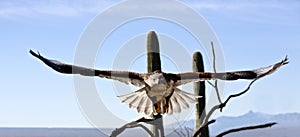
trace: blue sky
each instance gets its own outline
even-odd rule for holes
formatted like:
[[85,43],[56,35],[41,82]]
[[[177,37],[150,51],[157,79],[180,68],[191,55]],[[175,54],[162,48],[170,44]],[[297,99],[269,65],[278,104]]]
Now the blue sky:
[[[66,62],[73,62],[76,47],[82,33],[87,25],[94,17],[120,1],[99,1],[93,0],[83,1],[66,1],[62,2],[58,0],[48,1],[18,1],[2,0],[0,4],[0,42],[1,50],[0,59],[2,64],[0,93],[0,127],[91,127],[79,108],[74,91],[73,77],[56,73],[29,55],[29,49],[38,50],[42,54],[48,57]],[[226,1],[216,0],[214,1],[179,1],[192,8],[205,18],[214,30],[222,46],[227,70],[253,69],[269,65],[281,60],[287,55],[290,59],[290,64],[284,67],[277,72],[255,83],[250,92],[240,98],[231,101],[221,115],[242,115],[250,110],[261,112],[275,114],[279,113],[300,112],[300,102],[298,98],[300,94],[297,79],[300,75],[297,70],[300,65],[299,59],[300,41],[300,2],[296,0],[281,1],[277,0],[268,0],[261,2],[257,0],[250,1],[246,0],[239,1],[233,0]],[[137,33],[141,33],[141,38],[152,28],[160,35],[175,33],[182,38],[178,41],[183,44],[191,42],[183,39],[187,35],[173,29],[171,24],[157,20],[145,19],[116,30],[111,39],[119,43],[125,42],[117,39],[119,33],[125,35],[128,28]],[[125,104],[120,104],[121,100],[115,98],[116,93],[110,80],[95,79],[97,86],[108,85],[105,89],[112,93],[98,93],[103,97],[104,103],[115,113],[120,113],[130,120],[134,119],[138,116],[135,110],[129,110]],[[245,86],[246,82],[226,82],[224,96],[237,92]],[[104,61],[108,58],[112,58],[117,54],[113,53],[98,56],[95,66],[102,69],[111,69],[112,65]],[[140,57],[133,64],[131,69],[141,72],[145,71],[144,57]],[[176,71],[172,62],[166,56],[163,60],[165,71]],[[111,47],[103,47],[104,52],[114,49],[119,49],[122,45],[111,45]],[[187,45],[186,49],[190,55],[196,50],[204,50]],[[113,98],[115,103],[111,104]],[[205,68],[210,71],[210,67]]]

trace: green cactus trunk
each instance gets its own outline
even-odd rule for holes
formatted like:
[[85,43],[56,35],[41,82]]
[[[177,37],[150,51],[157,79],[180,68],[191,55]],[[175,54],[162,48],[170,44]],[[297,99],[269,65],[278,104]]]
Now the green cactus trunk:
[[[198,82],[194,83],[194,94],[197,95],[202,96],[202,98],[198,99],[198,104],[196,104],[195,115],[195,130],[199,128],[204,119],[205,115],[205,103],[206,105],[205,98],[206,100],[205,91],[205,82],[203,81]],[[204,72],[204,65],[202,56],[200,52],[195,52],[193,56],[193,71],[196,72]],[[198,136],[200,137],[209,137],[209,131],[208,126],[201,135]]]
[[[161,62],[160,57],[159,44],[157,36],[155,32],[154,31],[150,31],[148,34],[147,39],[147,67],[148,73],[153,72],[157,70],[161,71]],[[163,137],[164,135],[163,120],[161,115],[159,115],[155,117],[159,117],[158,119],[153,122],[154,123],[151,128],[151,130],[154,136],[157,137]]]
[[148,34],[147,39],[147,61],[148,67],[147,65],[148,73],[153,72],[157,70],[161,70],[161,62],[160,57],[159,44],[157,36],[155,32],[154,31],[150,31]]

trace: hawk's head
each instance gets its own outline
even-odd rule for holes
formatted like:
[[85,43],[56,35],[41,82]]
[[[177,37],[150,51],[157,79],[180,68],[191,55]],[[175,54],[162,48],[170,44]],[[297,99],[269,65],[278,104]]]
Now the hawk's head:
[[145,81],[150,87],[157,86],[166,86],[168,85],[166,80],[163,74],[163,73],[156,71],[155,72],[149,75],[149,76]]

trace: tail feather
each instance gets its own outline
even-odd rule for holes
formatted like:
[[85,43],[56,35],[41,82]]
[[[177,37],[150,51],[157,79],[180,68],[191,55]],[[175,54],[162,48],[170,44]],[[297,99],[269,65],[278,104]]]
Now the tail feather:
[[129,102],[129,108],[138,108],[139,106],[138,107],[138,102],[140,102],[141,98],[139,94],[141,93],[137,94],[134,98],[134,99]]
[[143,96],[141,97],[140,98],[139,102],[137,106],[137,111],[140,113],[144,112],[145,107],[142,106],[146,106],[143,104],[147,103],[145,101],[147,97],[148,96]]
[[188,109],[189,107],[189,105],[183,97],[179,94],[178,95],[175,91],[176,95],[175,93],[174,96],[176,99],[177,97],[180,104],[181,104],[183,109]]
[[[181,112],[181,108],[180,105],[177,99],[173,94],[172,97],[170,98],[170,101],[173,103],[173,110],[175,113],[178,113]],[[174,94],[174,93],[173,93]]]
[[170,116],[173,112],[177,113],[181,112],[181,108],[185,109],[189,108],[189,104],[187,103],[197,103],[197,99],[200,98],[201,98],[201,96],[197,96],[193,94],[183,91],[177,88],[176,87],[168,103],[168,106],[169,104],[167,111],[168,109],[168,113]]
[[184,100],[188,101],[190,103],[197,103],[197,99],[200,98],[202,98],[202,96],[198,96],[187,92],[181,90],[177,88],[176,88],[174,92],[180,95],[184,98]]
[[168,110],[168,105],[166,101],[166,98],[162,98],[156,99],[158,98],[153,99],[152,97],[152,102],[156,102],[153,104],[153,114],[163,114],[167,112]]
[[126,99],[122,100],[122,103],[128,103],[132,101],[132,98],[134,98],[145,90],[145,88],[142,88],[132,93],[127,94],[118,96],[116,97],[120,98],[124,98]]
[[167,110],[166,100],[167,99],[163,98],[160,100],[160,105],[162,112],[161,113],[163,114],[168,111]]
[[152,107],[152,103],[149,97],[147,96],[145,88],[142,88],[132,93],[126,94],[127,95],[116,96],[120,98],[126,98],[122,100],[122,103],[125,103],[129,105],[129,108],[136,108],[139,113],[145,113],[147,115],[151,114],[153,112]]
[[168,104],[169,105],[168,109],[168,113],[166,114],[171,115],[173,114],[173,108],[172,101],[169,101]]
[[150,99],[146,99],[145,103],[146,101],[145,106],[144,113],[147,115],[151,114],[152,110],[152,103]]
[[170,115],[174,113],[173,112],[177,113],[181,112],[182,109],[186,109],[190,108],[189,103],[197,103],[197,99],[202,97],[201,96],[197,96],[193,94],[183,91],[177,88],[176,87],[174,91],[169,99],[164,98],[157,99],[157,101],[152,101],[148,96],[144,87],[140,89],[135,92],[129,94],[118,96],[116,97],[124,98],[121,103],[125,103],[129,105],[129,108],[136,108],[139,113],[143,113],[147,115],[152,114],[162,114],[166,113]]

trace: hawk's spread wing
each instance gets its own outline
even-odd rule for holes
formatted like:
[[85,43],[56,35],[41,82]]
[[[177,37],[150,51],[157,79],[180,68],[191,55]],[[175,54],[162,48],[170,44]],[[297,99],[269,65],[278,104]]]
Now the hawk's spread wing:
[[145,83],[143,77],[145,77],[145,75],[143,74],[133,72],[123,71],[117,71],[103,70],[99,70],[77,66],[63,63],[59,61],[53,60],[52,60],[45,58],[39,54],[37,54],[31,50],[30,49],[30,53],[42,61],[47,65],[58,72],[68,74],[78,74],[86,76],[97,76],[110,79],[117,80],[126,84],[132,84],[139,87],[145,85]]
[[220,73],[199,72],[191,72],[175,74],[169,74],[175,82],[175,86],[178,86],[192,82],[195,82],[207,80],[216,80],[214,79],[229,80],[248,79],[255,79],[260,78],[264,76],[268,75],[272,73],[282,66],[286,64],[288,64],[288,59],[287,57],[283,60],[273,65],[266,67],[253,70],[243,71],[228,72]]

